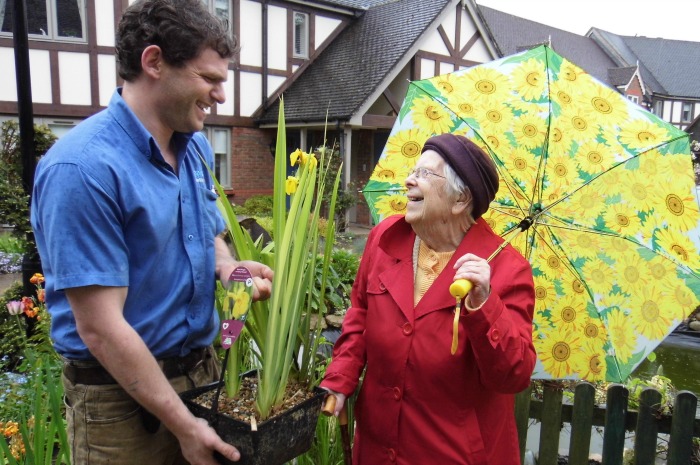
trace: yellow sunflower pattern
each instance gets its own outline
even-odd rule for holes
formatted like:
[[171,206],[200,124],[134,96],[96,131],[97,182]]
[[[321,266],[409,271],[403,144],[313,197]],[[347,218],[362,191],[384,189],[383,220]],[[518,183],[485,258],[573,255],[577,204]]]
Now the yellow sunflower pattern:
[[508,237],[524,217],[531,215],[535,224],[512,240],[510,245],[531,262],[535,286],[533,338],[539,357],[532,377],[623,381],[669,332],[700,303],[700,221],[687,135],[632,102],[545,46],[438,77],[412,82],[385,147],[364,192],[375,221],[405,211],[404,179],[420,154],[425,139],[445,131],[470,137],[492,157],[499,171],[499,191],[483,219],[498,234]]

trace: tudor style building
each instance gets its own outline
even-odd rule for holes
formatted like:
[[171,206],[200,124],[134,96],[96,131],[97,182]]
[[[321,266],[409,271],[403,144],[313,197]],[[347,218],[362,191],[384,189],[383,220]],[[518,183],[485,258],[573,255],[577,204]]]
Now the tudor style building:
[[[217,106],[207,120],[205,130],[217,154],[215,172],[236,204],[254,195],[271,193],[274,145],[279,97],[284,97],[290,151],[297,147],[308,149],[322,145],[325,127],[327,144],[337,144],[344,161],[344,183],[362,187],[370,175],[384,145],[411,80],[427,78],[498,58],[545,42],[554,49],[630,98],[684,129],[700,114],[700,87],[698,79],[699,43],[619,36],[593,28],[584,37],[478,5],[474,0],[205,0],[213,12],[227,20],[240,43],[240,51],[229,67],[225,104]],[[27,5],[33,109],[36,124],[47,124],[59,137],[80,121],[105,107],[115,87],[119,85],[113,48],[115,28],[122,11],[129,5],[129,0],[24,0]],[[0,120],[17,117],[17,88],[14,70],[12,0],[0,0],[0,70]],[[350,212],[350,221],[370,225],[367,207],[361,204]]]

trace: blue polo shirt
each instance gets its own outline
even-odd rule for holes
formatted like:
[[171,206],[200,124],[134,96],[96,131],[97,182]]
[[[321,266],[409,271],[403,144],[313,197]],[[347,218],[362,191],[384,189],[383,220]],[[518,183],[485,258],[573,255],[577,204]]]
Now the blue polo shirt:
[[93,359],[77,332],[75,321],[63,289],[92,285],[129,287],[123,315],[141,336],[157,358],[187,355],[192,349],[210,345],[218,331],[218,316],[214,307],[215,275],[214,238],[224,229],[224,223],[218,211],[211,178],[201,157],[212,167],[213,155],[210,145],[202,134],[175,134],[173,138],[179,166],[178,174],[166,163],[154,139],[128,107],[117,89],[106,109],[82,122],[59,140],[38,163],[32,199],[31,219],[46,281],[46,303],[52,319],[51,333],[57,352],[70,359]]

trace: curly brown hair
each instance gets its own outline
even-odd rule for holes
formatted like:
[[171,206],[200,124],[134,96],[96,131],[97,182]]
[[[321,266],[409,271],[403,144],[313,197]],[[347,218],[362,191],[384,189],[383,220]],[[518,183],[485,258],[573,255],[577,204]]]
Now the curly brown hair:
[[229,31],[226,23],[210,13],[202,0],[140,0],[128,7],[125,11],[119,23],[116,38],[116,53],[119,76],[126,81],[132,81],[142,73],[141,56],[145,48],[151,45],[160,46],[165,61],[172,66],[181,67],[190,60],[196,57],[206,48],[212,48],[223,58],[232,58],[237,50],[237,41]]

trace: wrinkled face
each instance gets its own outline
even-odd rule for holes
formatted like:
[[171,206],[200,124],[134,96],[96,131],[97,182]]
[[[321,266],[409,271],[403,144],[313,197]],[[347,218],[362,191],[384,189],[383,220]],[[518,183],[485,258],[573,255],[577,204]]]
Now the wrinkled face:
[[214,104],[225,102],[225,95],[223,84],[228,76],[228,59],[220,57],[218,53],[212,49],[206,49],[182,68],[174,67],[164,63],[162,98],[162,104],[159,116],[166,126],[175,131],[188,133],[203,130],[204,121]]
[[[419,224],[437,226],[453,220],[452,209],[453,201],[449,199],[446,193],[446,180],[444,174],[445,161],[438,153],[432,150],[427,150],[420,157],[415,166],[414,171],[405,181],[408,201],[405,218],[408,223],[414,226]],[[419,172],[424,172],[425,176],[419,176]],[[426,174],[423,168],[431,172]]]

